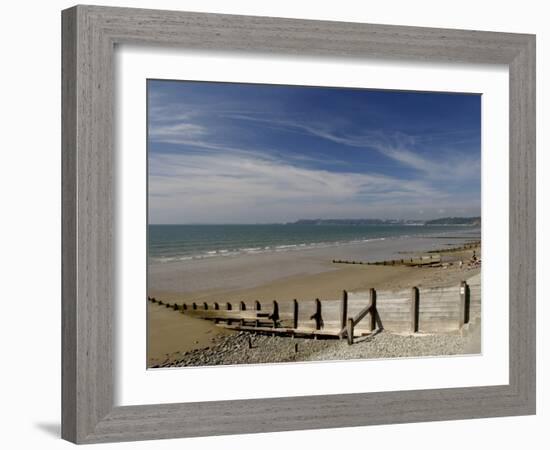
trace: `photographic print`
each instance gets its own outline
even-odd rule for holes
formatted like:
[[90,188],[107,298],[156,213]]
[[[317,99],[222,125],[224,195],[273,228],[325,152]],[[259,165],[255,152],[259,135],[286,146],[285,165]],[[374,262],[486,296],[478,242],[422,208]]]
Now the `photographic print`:
[[148,79],[147,84],[147,164],[148,168],[147,263],[147,368],[156,368],[478,354],[481,350],[481,95],[466,93],[394,91],[357,88],[297,86]]

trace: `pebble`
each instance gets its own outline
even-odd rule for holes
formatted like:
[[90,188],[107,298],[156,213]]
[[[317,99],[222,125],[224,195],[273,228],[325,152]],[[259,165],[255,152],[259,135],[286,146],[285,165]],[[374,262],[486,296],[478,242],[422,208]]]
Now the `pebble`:
[[[296,361],[310,361],[410,357],[461,354],[464,350],[465,338],[457,334],[445,335],[400,335],[382,332],[374,336],[364,338],[349,346],[345,340],[325,339],[294,338],[275,336],[276,337],[244,332],[240,332],[234,335],[223,337],[209,347],[176,354],[170,359],[163,361],[162,367],[204,366],[213,365],[234,365],[246,363],[270,363]],[[299,352],[295,353],[295,344],[299,345]],[[249,336],[252,342],[252,349],[248,345]]]

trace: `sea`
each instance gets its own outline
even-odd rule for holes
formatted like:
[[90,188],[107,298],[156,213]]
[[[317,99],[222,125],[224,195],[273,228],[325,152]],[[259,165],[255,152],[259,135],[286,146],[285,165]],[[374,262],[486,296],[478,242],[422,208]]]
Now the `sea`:
[[283,252],[367,242],[378,240],[413,237],[469,237],[473,240],[480,237],[479,227],[447,225],[443,226],[431,225],[313,225],[299,224],[193,225],[148,225],[148,255],[150,263],[158,263],[210,258],[217,258],[271,252]]

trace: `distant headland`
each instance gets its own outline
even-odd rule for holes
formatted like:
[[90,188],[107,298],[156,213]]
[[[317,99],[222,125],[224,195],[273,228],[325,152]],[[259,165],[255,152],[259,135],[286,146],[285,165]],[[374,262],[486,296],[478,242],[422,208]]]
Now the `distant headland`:
[[480,226],[481,224],[481,217],[447,217],[429,220],[405,219],[301,219],[291,223],[295,225],[428,225],[426,226],[435,225]]

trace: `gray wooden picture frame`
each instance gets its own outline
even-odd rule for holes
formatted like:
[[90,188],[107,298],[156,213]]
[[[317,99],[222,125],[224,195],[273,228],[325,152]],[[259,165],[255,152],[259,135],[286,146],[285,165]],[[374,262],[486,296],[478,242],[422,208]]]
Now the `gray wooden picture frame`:
[[[78,6],[62,11],[62,259],[62,438],[78,443],[86,443],[357,426],[365,425],[535,414],[535,39],[534,35],[226,15],[88,6]],[[191,49],[356,58],[376,57],[409,60],[501,64],[509,66],[510,137],[509,170],[510,214],[509,343],[509,384],[477,387],[188,403],[114,407],[113,382],[114,269],[113,258],[114,175],[113,100],[114,70],[113,55],[116,44],[135,44],[169,46]]]

